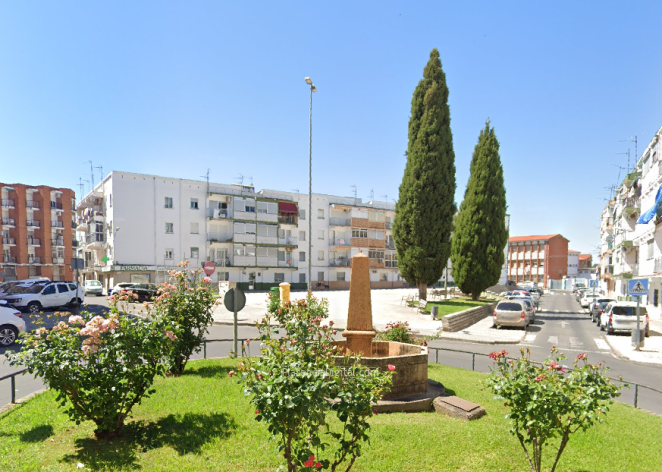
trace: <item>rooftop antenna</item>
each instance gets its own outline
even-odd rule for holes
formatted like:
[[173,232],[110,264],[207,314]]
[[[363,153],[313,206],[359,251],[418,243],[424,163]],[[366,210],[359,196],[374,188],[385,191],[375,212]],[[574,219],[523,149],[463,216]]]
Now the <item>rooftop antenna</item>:
[[78,184],[80,191],[80,200],[81,202],[84,195],[84,184],[82,178],[83,177],[79,177],[79,184]]
[[627,165],[627,171],[628,175],[630,172],[630,149],[628,148],[627,152],[617,153],[615,154],[619,154],[626,155],[628,156]]
[[374,200],[374,191],[372,188],[370,191],[369,200],[372,201]]
[[243,187],[244,175],[240,173],[239,175],[240,176],[235,178],[239,181],[240,185],[242,185]]
[[93,191],[92,190],[92,187],[90,185],[90,180],[83,180],[83,182],[87,183],[90,188],[89,192]]
[[252,188],[253,186],[253,176],[248,177],[250,178],[250,182],[251,182],[250,184]]
[[388,202],[388,195],[384,194],[386,195],[381,195],[380,198],[383,198],[385,202]]
[[88,162],[90,164],[91,180],[91,184],[93,188],[94,186],[94,176],[93,167],[93,163],[90,159]]
[[640,133],[629,137],[624,140],[618,141],[621,142],[626,142],[630,141],[630,142],[634,141],[635,150],[635,154],[634,158],[638,160],[638,152],[637,148],[638,142],[638,137],[644,135],[647,131],[648,130],[645,131]]
[[207,171],[205,176],[201,176],[201,177],[206,179],[206,189],[208,196],[209,194],[209,189],[210,191],[209,184],[209,173],[210,171],[208,167],[207,170]]
[[351,188],[354,195],[354,203],[356,206],[357,202],[357,186],[354,184],[349,187]]
[[100,170],[100,177],[99,181],[101,182],[103,179],[103,166],[102,165],[94,167],[94,168]]
[[296,189],[292,189],[290,190],[297,193],[297,201],[299,201],[299,190],[297,187]]

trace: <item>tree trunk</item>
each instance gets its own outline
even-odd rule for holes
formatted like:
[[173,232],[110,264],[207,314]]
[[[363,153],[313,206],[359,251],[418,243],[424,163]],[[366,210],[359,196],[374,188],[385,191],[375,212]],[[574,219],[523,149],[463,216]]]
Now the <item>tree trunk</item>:
[[472,293],[471,296],[473,301],[478,301],[480,296],[480,293]]
[[419,300],[427,300],[427,285],[425,284],[420,284],[418,285],[419,295]]

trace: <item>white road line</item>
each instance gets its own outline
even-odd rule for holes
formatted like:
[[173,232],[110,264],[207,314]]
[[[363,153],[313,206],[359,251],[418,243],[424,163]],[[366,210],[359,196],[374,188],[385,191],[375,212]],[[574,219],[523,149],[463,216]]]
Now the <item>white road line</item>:
[[562,311],[560,310],[553,310],[554,313],[559,313]]
[[601,338],[594,338],[594,341],[598,349],[605,350],[610,350],[609,344],[603,339]]
[[525,343],[533,343],[537,335],[530,333],[526,335],[522,342]]
[[559,344],[558,343],[558,337],[556,336],[550,336],[548,339],[548,343],[555,345]]
[[575,337],[570,337],[570,343],[572,347],[578,347],[583,346],[583,343],[579,338]]
[[561,324],[562,328],[565,328],[570,324],[566,321],[561,321]]

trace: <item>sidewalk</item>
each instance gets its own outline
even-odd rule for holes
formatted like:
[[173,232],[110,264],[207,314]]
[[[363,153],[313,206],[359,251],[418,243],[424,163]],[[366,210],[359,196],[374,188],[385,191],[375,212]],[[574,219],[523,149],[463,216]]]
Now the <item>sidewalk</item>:
[[526,334],[525,330],[510,328],[505,328],[497,329],[493,327],[493,321],[491,316],[483,319],[471,326],[458,332],[442,332],[439,338],[441,340],[448,340],[470,342],[489,344],[517,344],[523,341]]
[[631,344],[631,335],[607,335],[605,338],[612,349],[615,355],[621,358],[637,362],[662,365],[662,321],[650,320],[650,337],[644,339],[644,347],[639,351],[635,351]]

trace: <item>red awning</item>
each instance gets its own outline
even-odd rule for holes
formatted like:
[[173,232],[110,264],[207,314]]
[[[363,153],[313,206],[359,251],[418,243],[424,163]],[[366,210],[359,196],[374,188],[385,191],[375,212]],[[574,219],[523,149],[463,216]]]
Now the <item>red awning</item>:
[[279,212],[282,213],[290,213],[297,214],[298,212],[297,205],[293,203],[283,202],[279,202]]

